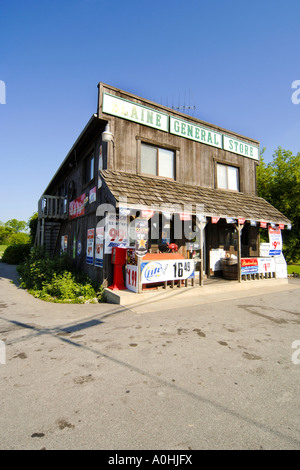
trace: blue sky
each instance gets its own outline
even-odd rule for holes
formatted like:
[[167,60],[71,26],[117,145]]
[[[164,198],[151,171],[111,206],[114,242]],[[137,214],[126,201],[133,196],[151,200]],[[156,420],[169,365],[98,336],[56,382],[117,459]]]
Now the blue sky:
[[27,220],[37,209],[37,201],[97,106],[97,85],[100,81],[168,106],[196,105],[195,117],[260,141],[262,147],[266,147],[265,160],[270,161],[278,145],[295,153],[300,152],[300,104],[292,104],[292,83],[300,78],[299,48],[300,40],[300,0],[246,1],[158,0],[147,1],[141,0],[51,0],[0,0],[0,78],[6,85],[6,104],[0,104],[0,221],[4,222],[12,218]]

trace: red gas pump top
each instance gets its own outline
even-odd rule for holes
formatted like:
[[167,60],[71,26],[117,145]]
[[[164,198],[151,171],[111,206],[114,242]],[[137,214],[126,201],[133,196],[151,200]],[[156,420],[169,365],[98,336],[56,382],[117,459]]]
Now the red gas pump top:
[[125,265],[126,263],[126,255],[127,251],[126,248],[114,247],[112,249],[111,263],[114,264],[121,265]]

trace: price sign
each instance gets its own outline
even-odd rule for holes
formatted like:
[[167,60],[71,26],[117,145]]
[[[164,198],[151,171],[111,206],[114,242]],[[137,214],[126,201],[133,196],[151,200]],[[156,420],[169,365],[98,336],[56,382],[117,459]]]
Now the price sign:
[[94,260],[94,229],[88,229],[87,234],[87,238],[86,257],[86,263],[89,264],[93,264]]
[[138,292],[138,266],[134,265],[127,265],[126,268],[126,288],[134,292]]
[[280,255],[282,251],[282,242],[281,231],[279,228],[275,228],[269,227],[269,235],[270,249],[269,254],[270,256],[275,255]]
[[108,214],[106,218],[105,235],[105,253],[108,254],[112,253],[112,247],[127,247],[128,243],[127,230],[127,216],[121,216],[117,221],[116,214]]
[[184,280],[190,278],[194,278],[194,261],[189,259],[187,260],[183,259],[181,260],[167,260],[153,261],[145,262],[141,263],[141,274],[142,278],[141,280],[142,284],[151,283],[158,283],[167,281],[178,280]]

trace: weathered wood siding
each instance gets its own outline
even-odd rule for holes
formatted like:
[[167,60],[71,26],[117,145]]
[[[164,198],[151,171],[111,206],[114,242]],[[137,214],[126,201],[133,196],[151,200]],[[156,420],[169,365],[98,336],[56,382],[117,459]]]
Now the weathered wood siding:
[[100,97],[99,117],[109,122],[111,131],[115,137],[115,150],[113,155],[112,148],[109,148],[109,155],[106,169],[136,173],[140,173],[140,147],[139,142],[144,142],[172,149],[176,152],[176,161],[175,178],[177,182],[211,188],[216,188],[216,163],[230,164],[239,168],[240,180],[240,191],[252,195],[256,195],[256,167],[258,162],[253,159],[241,156],[234,153],[162,131],[121,118],[102,113],[102,107],[101,95],[104,91],[119,97],[130,100],[176,117],[187,120],[197,125],[208,127],[213,131],[223,132],[232,137],[253,145],[258,145],[258,142],[209,124],[199,121],[170,109],[151,103],[146,100],[139,100],[131,95],[111,87],[101,84],[99,89]]
[[[240,175],[240,191],[252,195],[256,195],[256,161],[233,153],[142,125],[103,113],[101,109],[101,98],[103,91],[119,96],[196,124],[206,126],[203,122],[195,120],[185,115],[138,98],[114,88],[101,84],[99,90],[99,101],[98,120],[85,132],[74,150],[48,187],[50,194],[61,196],[68,195],[68,204],[85,193],[87,198],[91,189],[96,187],[96,201],[85,206],[85,216],[61,221],[60,230],[56,247],[56,255],[60,252],[61,236],[68,235],[68,246],[67,251],[73,260],[75,267],[79,270],[85,272],[100,283],[106,278],[109,286],[112,281],[112,268],[109,255],[104,255],[104,269],[86,264],[87,232],[90,228],[95,229],[100,219],[96,214],[96,210],[99,205],[109,201],[110,196],[103,187],[98,188],[98,170],[100,147],[102,148],[103,169],[122,171],[127,173],[140,174],[141,170],[140,163],[141,141],[174,150],[175,154],[175,180],[182,183],[209,188],[216,188],[216,166],[218,162],[238,166]],[[94,177],[88,184],[84,184],[84,160],[93,152],[94,154]],[[207,228],[207,249],[219,246],[215,227]],[[109,122],[111,131],[114,135],[114,145],[101,142],[101,136],[106,122]],[[255,243],[258,235],[253,231],[251,238],[253,244],[249,248],[249,255],[257,254]],[[257,146],[257,142],[226,131],[227,135],[239,139]],[[223,131],[216,126],[205,124],[215,131]],[[78,254],[78,242],[81,242],[81,255]],[[67,191],[71,182],[73,186],[73,192]],[[180,240],[181,249],[185,250],[183,240]]]

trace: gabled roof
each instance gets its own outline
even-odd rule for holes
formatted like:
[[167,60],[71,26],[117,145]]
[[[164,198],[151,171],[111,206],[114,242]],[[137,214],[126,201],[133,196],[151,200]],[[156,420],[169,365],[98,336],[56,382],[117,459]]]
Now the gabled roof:
[[269,203],[262,198],[238,192],[207,188],[185,184],[171,180],[153,177],[144,176],[123,172],[104,170],[100,173],[107,188],[113,196],[117,206],[120,204],[120,198],[127,198],[127,207],[133,207],[138,208],[143,206],[149,208],[153,206],[167,207],[172,206],[182,211],[193,204],[193,213],[196,213],[196,206],[203,206],[203,215],[224,218],[244,218],[247,220],[264,221],[269,223],[284,224],[286,225],[292,222]]

